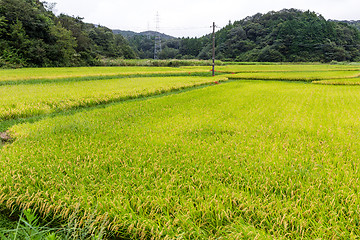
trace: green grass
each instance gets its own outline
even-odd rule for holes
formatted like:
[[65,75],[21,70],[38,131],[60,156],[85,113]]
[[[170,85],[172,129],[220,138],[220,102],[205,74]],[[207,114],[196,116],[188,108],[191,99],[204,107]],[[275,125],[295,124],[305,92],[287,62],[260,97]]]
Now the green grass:
[[244,73],[240,73],[229,75],[228,76],[229,79],[250,80],[274,80],[297,81],[305,81],[310,82],[316,80],[338,79],[349,78],[356,78],[360,76],[360,71],[322,71],[314,72],[310,71],[306,72],[289,72],[283,71],[285,72],[264,72]]
[[[82,228],[80,225],[72,216],[68,219],[68,223],[63,226],[52,227],[50,226],[52,222],[47,222],[45,225],[38,217],[34,211],[30,209],[25,210],[21,211],[19,219],[11,224],[1,225],[1,219],[2,215],[0,215],[0,240],[15,240],[19,239],[24,240],[76,240],[96,240],[107,239],[103,237],[106,234],[105,229],[105,223],[98,229],[94,229],[91,225],[94,218],[95,220],[95,215],[86,222]],[[9,221],[6,217],[5,220]]]
[[360,127],[359,88],[346,86],[337,87],[299,83],[260,81],[238,81],[155,99],[125,103],[75,114],[71,116],[61,116],[31,124],[16,125],[10,129],[16,141],[0,150],[0,202],[8,207],[34,208],[43,214],[57,214],[66,218],[75,210],[78,203],[83,211],[83,220],[88,218],[87,212],[97,206],[99,222],[107,213],[112,222],[107,227],[123,236],[137,238],[231,239],[264,238],[350,239],[360,235],[359,162]]
[[94,106],[99,104],[106,103],[162,93],[200,85],[213,83],[216,81],[223,81],[227,79],[221,76],[211,77],[194,77],[188,76],[186,77],[154,77],[132,78],[127,78],[103,80],[96,80],[42,84],[0,86],[0,120],[5,120],[28,117],[43,114],[62,111],[80,107],[85,107]]
[[10,219],[8,215],[2,212],[0,212],[0,230],[3,229],[12,229],[16,228],[16,221]]

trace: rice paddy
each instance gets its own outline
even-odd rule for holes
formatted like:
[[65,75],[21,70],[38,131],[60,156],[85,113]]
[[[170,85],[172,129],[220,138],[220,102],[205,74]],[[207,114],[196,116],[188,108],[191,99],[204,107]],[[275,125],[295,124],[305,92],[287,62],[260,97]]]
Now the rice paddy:
[[236,79],[259,80],[274,80],[297,81],[309,81],[309,82],[317,80],[339,79],[352,78],[360,78],[360,71],[327,71],[305,72],[288,72],[284,71],[282,72],[266,72],[244,73],[239,73],[229,76],[229,79]]
[[228,79],[220,76],[212,77],[193,77],[154,77],[132,78],[111,79],[84,81],[67,82],[43,84],[0,86],[0,120],[6,120],[27,117],[72,109],[74,108],[94,106],[100,104],[107,103],[157,94],[211,83],[224,81]]
[[[245,79],[228,81],[223,76],[209,77],[182,77],[105,79],[81,82],[4,86],[9,94],[1,101],[1,107],[16,108],[21,101],[28,107],[71,99],[75,102],[88,98],[104,106],[75,111],[70,115],[61,113],[66,109],[57,108],[59,115],[13,126],[7,130],[14,139],[0,149],[0,205],[9,209],[33,209],[44,216],[56,216],[66,219],[76,211],[80,222],[85,222],[96,208],[95,226],[108,219],[107,229],[118,237],[138,239],[357,239],[360,235],[360,200],[359,196],[360,144],[360,86],[335,86],[310,83],[316,79],[331,81],[340,77],[353,81],[360,72],[350,68],[355,66],[311,65],[299,65],[299,71],[291,70],[297,67],[291,64],[286,72],[279,74],[270,71],[273,66],[275,71],[278,65],[253,65],[245,68],[253,68],[255,81]],[[160,94],[162,89],[177,89],[215,82],[222,83],[156,98],[143,98],[138,101],[125,101],[146,94]],[[108,101],[95,101],[114,94],[122,97],[122,101],[107,105]],[[11,97],[17,90],[19,94],[17,104],[15,97]],[[266,68],[269,72],[256,73]],[[239,69],[243,66],[228,66]]]
[[[80,77],[86,77],[90,76],[94,77],[107,76],[124,76],[138,74],[159,74],[164,73],[168,74],[173,73],[187,73],[190,71],[186,68],[162,67],[80,67],[76,68],[37,68],[15,69],[4,69],[0,70],[1,81],[31,80],[38,79],[58,79]],[[204,72],[204,69],[209,69],[208,68],[203,68],[195,69],[191,72]]]
[[314,84],[332,85],[360,85],[360,78],[352,78],[348,79],[335,79],[325,80],[313,81]]

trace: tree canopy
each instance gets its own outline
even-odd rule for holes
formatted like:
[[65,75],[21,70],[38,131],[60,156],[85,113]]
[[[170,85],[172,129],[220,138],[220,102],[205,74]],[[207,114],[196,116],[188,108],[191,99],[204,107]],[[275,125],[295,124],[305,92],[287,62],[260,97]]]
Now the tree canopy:
[[102,57],[112,57],[135,58],[136,56],[134,52],[122,36],[113,34],[111,30],[105,27],[84,23],[81,18],[68,16],[63,14],[56,16],[48,9],[49,4],[35,0],[0,0],[0,66],[38,66],[42,67],[49,66],[68,66],[91,65],[96,64],[96,59]]

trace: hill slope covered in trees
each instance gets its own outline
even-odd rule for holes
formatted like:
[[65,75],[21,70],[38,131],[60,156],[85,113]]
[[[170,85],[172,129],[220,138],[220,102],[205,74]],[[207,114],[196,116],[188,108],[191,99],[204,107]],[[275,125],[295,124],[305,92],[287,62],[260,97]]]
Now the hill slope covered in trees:
[[[351,24],[344,22],[326,20],[320,15],[310,11],[303,11],[295,9],[286,9],[276,12],[271,12],[264,14],[257,14],[229,24],[220,30],[216,32],[216,58],[222,60],[273,62],[279,62],[283,61],[290,62],[319,61],[323,62],[338,61],[360,61],[360,32],[354,27],[356,22],[352,21]],[[198,38],[186,38],[167,40],[163,41],[163,50],[159,57],[163,58],[191,58],[210,59],[212,46],[211,39],[211,34]],[[130,44],[140,57],[149,58],[153,52],[153,39],[148,39],[144,36],[136,36],[127,38]]]
[[46,4],[36,0],[0,0],[0,66],[68,66],[95,65],[97,57],[112,57],[135,58],[135,54],[126,41],[121,35],[114,35],[111,30],[105,27],[84,23],[81,18],[70,17],[62,14],[58,17],[53,14],[50,9],[46,9]]
[[[0,67],[25,67],[66,66],[79,66],[98,65],[101,58],[154,58],[154,36],[145,32],[138,34],[131,32],[113,31],[105,27],[83,22],[82,18],[63,15],[55,16],[52,12],[51,6],[38,0],[0,0]],[[356,28],[360,25],[358,21],[342,21],[326,20],[320,15],[313,12],[293,9],[285,9],[280,11],[254,15],[227,25],[216,33],[216,58],[220,60],[260,62],[319,62],[342,61],[360,61],[360,31]],[[212,55],[212,45],[211,34],[198,38],[182,38],[162,37],[162,50],[158,57],[165,59],[176,58],[181,59],[197,58],[202,59],[210,59]],[[125,33],[125,36],[113,33]]]
[[333,60],[340,61],[360,61],[360,55],[359,49],[360,43],[360,32],[355,28],[345,23],[328,21],[321,16],[313,12],[308,11],[304,12],[296,9],[285,9],[278,12],[270,12],[266,14],[258,14],[230,24],[217,33],[218,45],[217,52],[220,57],[235,59],[241,61],[286,61],[291,62],[295,61],[299,62],[304,61],[323,61],[328,62]]

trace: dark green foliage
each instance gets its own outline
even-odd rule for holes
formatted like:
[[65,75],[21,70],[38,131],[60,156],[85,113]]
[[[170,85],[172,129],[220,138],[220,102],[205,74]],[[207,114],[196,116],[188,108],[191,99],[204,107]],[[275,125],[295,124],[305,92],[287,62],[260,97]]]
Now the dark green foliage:
[[340,22],[345,23],[358,29],[359,31],[360,29],[360,20],[355,21],[353,20],[349,21],[343,20],[345,21],[330,20],[336,22]]
[[230,24],[224,28],[217,32],[217,55],[230,59],[242,61],[279,62],[284,61],[291,62],[318,61],[322,62],[339,61],[358,61],[360,54],[358,50],[360,43],[359,31],[352,27],[344,23],[338,23],[330,21],[326,21],[322,16],[310,11],[305,12],[294,9],[285,9],[278,12],[270,12],[266,14],[258,14]]
[[[360,42],[360,32],[355,28],[360,26],[359,22],[355,21],[345,22],[327,21],[322,16],[310,11],[302,11],[295,9],[285,9],[277,12],[270,12],[266,14],[258,14],[233,23],[229,22],[227,26],[216,32],[216,59],[223,60],[229,60],[253,62],[305,62],[360,61],[360,54],[359,50]],[[164,59],[174,58],[183,59],[195,58],[202,59],[212,59],[212,43],[211,34],[198,38],[181,38],[162,41],[163,47],[160,57]],[[127,39],[138,54],[139,58],[152,58],[154,54],[154,38],[148,38],[143,35],[127,35]]]
[[118,35],[114,35],[110,30],[104,27],[97,27],[91,24],[84,23],[81,18],[70,17],[62,14],[58,18],[50,11],[47,3],[43,3],[38,0],[0,0],[0,67],[10,67],[33,66],[37,67],[54,66],[65,66],[92,65],[96,64],[97,58],[108,57],[135,58],[136,55],[129,46],[125,39]]

